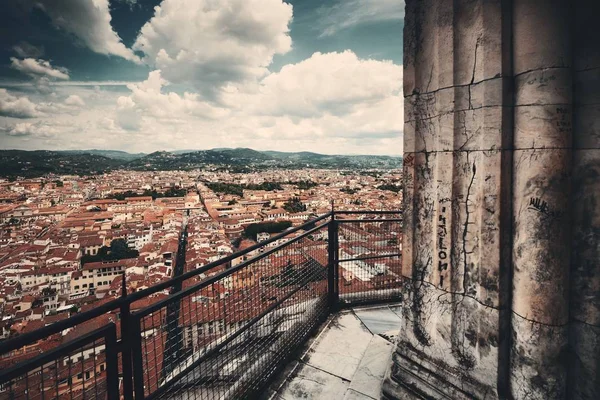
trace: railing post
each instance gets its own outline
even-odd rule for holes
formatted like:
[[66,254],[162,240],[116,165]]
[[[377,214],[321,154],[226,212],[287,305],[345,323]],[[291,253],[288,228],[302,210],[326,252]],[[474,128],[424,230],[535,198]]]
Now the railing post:
[[338,279],[338,223],[335,219],[334,211],[332,211],[331,219],[328,226],[328,296],[329,306],[331,310],[335,309],[339,300]]
[[[125,399],[133,399],[133,379],[132,362],[130,324],[131,319],[130,312],[130,306],[129,302],[125,301],[120,308],[121,332],[121,345],[123,380],[123,395]],[[127,297],[127,292],[125,275],[123,272],[122,283],[122,298]]]
[[[130,328],[130,335],[135,338],[131,345],[131,350],[133,370],[134,391],[136,400],[143,400],[145,397],[143,362],[142,344],[141,319],[134,316],[129,320],[131,321]],[[157,375],[157,382],[158,380],[158,373]]]
[[115,325],[113,323],[112,327],[105,337],[106,360],[107,386],[107,400],[119,400],[118,368],[118,360],[117,337]]

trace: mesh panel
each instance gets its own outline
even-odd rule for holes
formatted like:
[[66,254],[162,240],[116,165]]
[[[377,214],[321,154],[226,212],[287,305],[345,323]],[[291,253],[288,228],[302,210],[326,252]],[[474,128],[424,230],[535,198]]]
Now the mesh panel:
[[362,220],[348,219],[338,219],[339,270],[338,274],[339,296],[341,302],[349,304],[357,304],[378,301],[389,301],[399,299],[401,284],[401,261],[400,250],[402,221],[392,215],[381,215]]
[[[0,370],[0,399],[103,399],[130,398],[131,381],[137,398],[191,399],[244,398],[254,397],[295,350],[327,316],[337,301],[350,305],[399,299],[401,280],[401,220],[393,213],[342,213],[331,223],[324,217],[323,225],[308,224],[303,230],[289,232],[272,242],[246,250],[250,253],[230,257],[205,266],[196,274],[178,261],[176,267],[190,275],[129,296],[95,310],[91,315],[68,322],[40,340],[41,334],[4,346],[12,353],[0,355],[0,360],[17,361],[11,364],[5,362]],[[165,290],[170,291],[168,298],[148,301],[156,292]],[[148,306],[130,315],[138,300]],[[23,356],[15,357],[15,352],[21,352]]]
[[111,324],[71,342],[66,345],[57,347],[47,352],[30,359],[26,365],[8,370],[12,378],[2,385],[0,392],[0,399],[108,399],[111,389],[114,396],[117,390],[116,374],[109,378],[108,371],[117,371],[116,356],[115,326]]
[[[267,248],[245,263],[225,269],[219,268],[208,274],[206,282],[187,288],[154,307],[137,314],[142,338],[141,350],[135,359],[134,370],[142,371],[144,397],[190,399],[241,398],[250,396],[261,388],[291,353],[323,319],[328,313],[327,292],[327,269],[328,257],[327,226],[322,226],[291,240],[282,247]],[[137,381],[138,394],[142,391]]]

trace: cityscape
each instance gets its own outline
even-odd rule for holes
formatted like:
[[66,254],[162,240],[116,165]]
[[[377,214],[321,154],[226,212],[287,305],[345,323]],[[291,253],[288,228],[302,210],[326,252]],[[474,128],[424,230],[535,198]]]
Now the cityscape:
[[[269,249],[303,236],[308,229],[305,225],[337,209],[347,211],[376,210],[399,213],[402,201],[402,171],[397,169],[282,169],[270,167],[257,172],[231,172],[221,165],[207,165],[204,169],[161,171],[116,170],[96,175],[66,175],[50,174],[34,178],[11,177],[0,180],[0,298],[2,310],[1,340],[26,334],[120,298],[125,293],[133,293],[167,282],[176,277],[265,242],[266,246],[240,256],[193,279],[210,278]],[[219,303],[226,293],[228,303],[250,290],[290,286],[286,279],[295,280],[295,274],[314,274],[316,283],[326,278],[328,258],[326,229],[301,241],[302,250],[290,258],[276,252],[249,271],[237,272],[211,288],[220,292],[215,301]],[[341,294],[398,287],[400,270],[398,257],[343,263],[341,276]],[[338,246],[343,258],[397,253],[401,238],[400,225],[388,226],[384,242],[357,240],[359,236],[373,236],[372,227],[357,225],[347,228],[345,239]],[[101,321],[118,320],[117,314],[108,312],[98,319],[78,325],[67,333],[4,355],[0,359],[0,367],[7,368],[42,351],[48,346],[58,346],[95,329]],[[200,329],[217,336],[225,330],[220,312],[204,317]],[[173,288],[166,288],[132,304],[132,311],[144,309],[168,297]],[[265,304],[236,306],[246,312],[228,327],[233,329],[257,314]],[[185,342],[198,346],[198,340],[181,339]],[[291,266],[307,268],[291,270]],[[184,288],[193,283],[185,281]]]
[[[0,286],[0,399],[105,399],[109,400],[253,398],[266,394],[292,356],[340,310],[361,304],[399,302],[402,286],[403,162],[402,28],[405,3],[395,0],[80,0],[6,0],[0,7]],[[382,339],[391,347],[400,321]]]
[[0,400],[600,400],[600,72],[600,0],[4,0],[0,6]]

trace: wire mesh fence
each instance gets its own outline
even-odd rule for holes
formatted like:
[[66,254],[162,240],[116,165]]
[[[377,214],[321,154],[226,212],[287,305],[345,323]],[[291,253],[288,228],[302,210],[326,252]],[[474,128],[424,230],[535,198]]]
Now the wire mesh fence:
[[2,372],[7,381],[0,386],[0,399],[97,399],[118,399],[118,391],[116,335],[115,325],[111,323],[60,346],[54,348],[30,359],[25,363],[18,364]]
[[[227,257],[194,270],[178,264],[181,274],[165,282],[102,304],[93,309],[0,344],[0,399],[194,399],[249,398],[255,396],[293,353],[334,309],[344,306],[399,299],[401,280],[400,259],[401,219],[398,214],[387,212],[338,212],[326,215]],[[185,231],[178,252],[185,251]],[[178,263],[184,263],[185,257],[178,257]]]
[[400,300],[400,291],[402,283],[401,274],[401,241],[402,221],[398,214],[389,213],[361,215],[362,219],[354,219],[355,215],[342,214],[334,221],[337,225],[338,257],[338,273],[339,299],[341,303],[351,305],[375,302]]
[[328,243],[326,239],[327,225],[321,225],[290,239],[284,245],[265,250],[247,261],[216,273],[201,283],[183,289],[163,301],[132,315],[142,340],[139,348],[134,350],[135,398],[174,398],[197,399],[243,398],[257,392],[290,354],[323,319],[328,314]]

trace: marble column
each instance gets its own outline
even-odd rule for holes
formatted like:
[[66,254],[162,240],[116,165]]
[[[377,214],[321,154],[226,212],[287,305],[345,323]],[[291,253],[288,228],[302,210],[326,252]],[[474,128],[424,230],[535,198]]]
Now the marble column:
[[512,66],[510,58],[510,9],[501,1],[418,0],[406,2],[404,65],[405,121],[404,142],[404,214],[403,273],[404,279],[403,324],[393,362],[392,375],[384,386],[387,397],[406,398],[415,394],[427,398],[471,399],[495,396],[506,387],[508,338],[505,314],[510,306],[510,267],[511,183],[512,113]]
[[566,397],[566,384],[569,306],[570,222],[569,204],[570,200],[572,149],[572,62],[569,5],[567,0],[521,0],[513,2],[513,55],[515,99],[514,116],[513,193],[513,248],[512,339],[510,359],[510,383],[512,397],[520,399],[558,399]]
[[404,37],[405,151],[403,272],[404,282],[403,323],[384,393],[387,398],[471,398],[576,399],[598,398],[600,258],[600,153],[598,24],[592,16],[599,5],[592,0],[407,0]]
[[571,399],[600,399],[600,38],[600,25],[597,20],[600,13],[600,2],[596,0],[578,0],[573,10],[573,77],[574,91],[573,114],[573,155],[572,208],[573,212],[571,274],[569,344],[572,351],[569,367],[568,392]]

